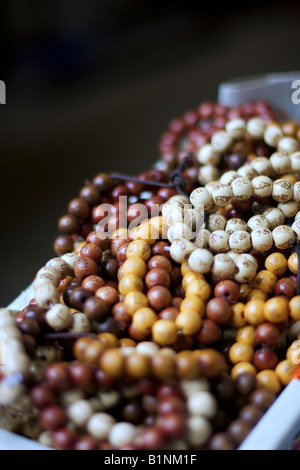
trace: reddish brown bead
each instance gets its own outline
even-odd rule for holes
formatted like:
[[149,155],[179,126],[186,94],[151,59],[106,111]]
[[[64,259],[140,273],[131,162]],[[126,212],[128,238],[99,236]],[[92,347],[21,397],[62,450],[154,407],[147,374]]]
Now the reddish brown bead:
[[297,284],[293,279],[289,278],[286,277],[281,279],[276,282],[275,287],[275,293],[277,296],[282,295],[286,296],[290,299],[296,295],[297,289]]
[[158,241],[151,246],[151,254],[153,257],[156,256],[162,256],[168,259],[170,258],[170,248],[169,244],[163,241]]
[[226,301],[230,304],[234,304],[238,301],[240,294],[240,289],[239,285],[235,282],[231,280],[225,280],[220,282],[215,286],[214,293],[215,297],[218,297]]
[[117,290],[110,286],[104,286],[97,290],[95,296],[105,301],[110,307],[119,301],[119,295],[117,291]]
[[174,307],[179,310],[180,310],[180,306],[183,300],[181,297],[173,297],[171,306]]
[[99,245],[92,243],[88,243],[80,249],[80,257],[83,258],[85,257],[93,259],[98,265],[101,262],[103,254],[101,249]]
[[230,437],[235,443],[239,445],[247,436],[250,432],[252,428],[252,425],[248,422],[238,419],[236,420],[232,421],[227,430]]
[[129,328],[129,333],[131,338],[139,342],[142,341],[146,341],[144,340],[148,339],[149,335],[146,333],[141,332],[135,325],[136,324],[132,323],[131,324]]
[[128,181],[127,183],[126,181],[126,186],[128,189],[131,195],[138,196],[139,196],[142,191],[144,191],[145,187],[146,186],[142,183],[130,181]]
[[22,337],[22,342],[25,348],[27,354],[32,358],[34,358],[36,353],[37,347],[37,342],[32,336],[25,334],[23,334]]
[[115,202],[118,202],[120,197],[123,196],[129,196],[130,194],[130,192],[128,188],[124,185],[119,185],[114,188],[111,194],[112,197]]
[[153,268],[155,269],[150,269],[146,275],[145,279],[145,283],[149,290],[152,286],[153,287],[158,285],[166,287],[169,287],[170,283],[170,277],[168,273],[165,270],[157,268]]
[[197,334],[197,341],[202,344],[206,346],[210,345],[220,340],[222,331],[220,327],[217,324],[217,323],[212,320],[208,319],[204,319],[202,323],[201,327],[198,333]]
[[209,449],[212,450],[233,450],[235,449],[235,445],[232,440],[227,433],[223,432],[214,435],[211,439],[209,443]]
[[186,423],[185,416],[180,413],[172,413],[164,415],[159,421],[158,424],[160,429],[164,436],[174,439],[179,438],[185,434],[186,430]]
[[93,259],[86,257],[82,257],[75,263],[74,270],[75,276],[79,278],[79,279],[83,279],[88,276],[93,275],[97,275],[99,274],[99,270],[97,264]]
[[88,204],[93,206],[100,203],[101,199],[101,196],[99,191],[97,187],[96,186],[92,184],[88,184],[81,189],[80,193],[80,197]]
[[276,354],[272,349],[268,348],[263,348],[256,351],[253,358],[253,363],[257,370],[274,369],[275,369],[276,366],[278,362],[278,358]]
[[60,450],[71,450],[75,441],[77,437],[77,433],[73,430],[69,428],[65,427],[57,430],[53,432],[52,437],[52,442],[55,449]]
[[280,332],[277,326],[274,325],[268,322],[264,322],[257,327],[255,331],[255,339],[258,344],[262,344],[270,347],[275,346],[278,342],[280,336]]
[[214,321],[218,324],[223,325],[227,323],[230,319],[232,313],[231,308],[227,301],[221,298],[216,297],[212,299],[206,304],[206,316],[210,319]]
[[18,325],[19,329],[23,332],[21,333],[27,334],[34,337],[36,339],[39,337],[41,330],[39,325],[38,322],[32,319],[23,319]]
[[173,288],[176,287],[181,284],[182,280],[181,270],[179,266],[173,266],[170,273],[170,277],[171,285]]
[[93,367],[89,364],[74,361],[69,365],[68,370],[70,379],[72,384],[73,384],[78,388],[84,389],[88,388],[92,385],[93,381],[93,377],[94,371]]
[[171,320],[175,321],[175,320],[179,313],[179,311],[177,308],[173,307],[167,307],[159,312],[158,318],[161,319],[167,320]]
[[84,313],[86,314],[89,320],[93,320],[97,322],[101,321],[106,318],[109,312],[109,307],[107,303],[103,300],[100,298],[94,296],[89,298],[84,302],[83,309]]
[[93,180],[93,182],[100,192],[101,193],[105,193],[111,191],[112,188],[114,187],[115,183],[110,177],[110,176],[104,173],[99,173]]
[[176,395],[174,396],[171,395],[162,399],[161,399],[158,405],[158,413],[162,415],[164,415],[176,412],[184,412],[185,408],[184,401]]
[[40,421],[42,428],[46,430],[53,431],[65,425],[67,419],[64,411],[61,406],[55,405],[50,405],[42,410],[40,414]]
[[141,445],[140,444],[141,449],[146,450],[160,450],[163,448],[164,444],[164,438],[161,431],[158,428],[154,427],[147,427],[142,433],[140,437]]
[[253,404],[257,406],[265,411],[272,405],[276,398],[276,397],[272,392],[267,389],[263,388],[259,388],[259,389],[254,391],[251,395],[250,398],[250,402]]
[[101,286],[102,288],[105,284],[105,281],[100,277],[98,276],[92,275],[85,278],[82,283],[82,287],[87,290],[91,292],[93,295]]
[[160,286],[155,286],[150,289],[147,294],[147,297],[150,305],[154,310],[158,311],[162,310],[170,305],[172,301],[172,296],[170,292],[166,287]]
[[115,255],[118,262],[119,263],[124,263],[127,258],[127,250],[129,243],[129,241],[128,241],[119,249],[118,249]]
[[58,223],[58,227],[61,232],[65,234],[71,235],[75,234],[79,232],[80,226],[78,220],[75,216],[69,214],[60,218]]
[[256,386],[256,377],[252,374],[248,373],[244,373],[244,374],[239,375],[237,379],[236,380],[236,386],[239,393],[239,394],[244,395],[248,395],[255,390]]
[[89,215],[90,211],[90,207],[89,205],[84,199],[80,198],[75,198],[69,203],[68,210],[69,214],[74,215],[77,219],[81,220],[85,220]]
[[125,307],[124,302],[119,302],[115,304],[112,309],[112,314],[116,321],[119,322],[123,322],[127,324],[130,324],[132,319],[132,316],[128,314]]
[[67,235],[61,235],[56,238],[56,239],[54,243],[54,248],[55,252],[59,255],[63,255],[65,254],[73,251],[73,248],[74,242],[71,236]]
[[54,403],[54,395],[52,390],[50,386],[46,384],[38,384],[31,390],[30,395],[31,401],[34,407],[40,409],[42,409]]
[[158,398],[161,400],[167,397],[179,395],[180,396],[181,395],[181,391],[179,386],[177,383],[173,383],[169,382],[171,383],[162,383],[159,387],[157,393]]
[[148,261],[147,266],[149,270],[155,269],[159,269],[163,270],[168,273],[170,273],[172,269],[172,267],[171,263],[165,256],[159,255],[154,255],[156,256],[152,256]]
[[82,436],[78,439],[77,439],[73,445],[73,450],[85,451],[89,451],[98,450],[98,444],[96,440],[89,436]]
[[69,378],[68,367],[66,363],[58,363],[58,362],[52,364],[48,366],[45,372],[45,378],[53,390],[64,390],[68,388],[69,386]]
[[242,408],[239,413],[239,418],[243,420],[248,422],[254,426],[260,419],[263,415],[263,410],[257,406],[252,404],[249,404]]

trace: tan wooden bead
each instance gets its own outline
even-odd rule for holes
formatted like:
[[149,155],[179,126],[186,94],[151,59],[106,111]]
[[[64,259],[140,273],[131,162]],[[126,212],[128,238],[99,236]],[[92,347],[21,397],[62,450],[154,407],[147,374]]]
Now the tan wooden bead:
[[300,181],[299,181],[295,183],[293,190],[293,199],[298,202],[300,202]]
[[190,241],[188,240],[183,239],[179,240],[175,240],[171,245],[170,250],[170,254],[173,260],[181,264],[183,263],[190,254],[190,253],[196,249],[196,245]]
[[300,172],[300,151],[296,151],[298,152],[295,152],[290,155],[291,163],[291,168],[293,172],[298,173]]
[[185,205],[185,204],[189,204],[189,201],[187,197],[183,195],[175,195],[174,197],[173,195],[171,199],[174,201],[178,201]]
[[227,252],[226,255],[228,255],[233,261],[235,265],[237,261],[239,256],[239,255],[240,254],[235,252],[231,250]]
[[300,219],[297,219],[292,225],[292,230],[296,233],[297,239],[298,241],[300,238]]
[[273,240],[272,233],[269,229],[265,228],[258,228],[260,229],[253,230],[251,234],[251,241],[253,249],[261,252],[265,252],[271,249],[273,245]]
[[190,201],[194,207],[201,204],[205,210],[209,209],[213,204],[213,200],[211,194],[206,188],[200,187],[198,188],[197,188],[191,193],[190,197]]
[[[192,225],[192,214],[191,207],[187,205],[185,205],[183,209],[180,208],[175,206],[171,212],[166,216],[167,225],[169,226],[176,223],[184,223],[188,225]],[[141,227],[142,225],[138,226]]]
[[273,231],[273,238],[275,246],[279,249],[285,250],[290,248],[294,246],[295,240],[295,236],[292,228],[288,226],[284,225],[283,225],[276,227]]
[[235,118],[228,121],[227,122],[225,126],[225,129],[228,135],[234,140],[242,139],[244,136],[246,132],[246,123],[243,119],[239,118]]
[[196,230],[196,231],[204,225],[205,213],[203,205],[199,204],[191,211],[192,217],[192,222],[191,220],[192,226],[192,228]]
[[222,174],[222,175],[220,178],[220,183],[225,184],[231,185],[232,181],[240,176],[239,175],[236,171],[231,170],[233,171],[228,171]]
[[198,151],[197,158],[200,164],[205,165],[211,165],[213,166],[218,165],[219,162],[221,157],[221,152],[219,151],[210,144],[206,144]]
[[64,278],[72,273],[69,266],[68,265],[63,259],[59,257],[56,257],[51,259],[46,263],[46,267],[53,267],[53,268],[58,270],[61,274],[61,278],[63,279]]
[[246,163],[237,170],[238,173],[240,177],[244,178],[251,181],[256,177],[258,176],[258,174],[256,170],[252,167],[250,163]]
[[258,157],[251,161],[251,166],[257,171],[258,175],[263,176],[270,176],[272,173],[273,169],[269,159],[265,157]]
[[183,238],[190,240],[193,238],[193,233],[191,227],[186,224],[181,222],[179,222],[172,224],[169,228],[167,234],[167,238],[172,244],[174,240],[179,240]]
[[226,231],[222,230],[217,230],[212,232],[209,238],[209,248],[215,252],[219,253],[223,253],[229,251],[229,246],[228,242],[229,238],[229,234]]
[[231,187],[230,185],[220,184],[212,193],[212,197],[215,204],[219,207],[224,207],[230,203],[233,197]]
[[52,267],[49,267],[45,266],[39,270],[36,275],[36,279],[43,280],[47,282],[49,281],[50,282],[57,287],[59,283],[62,278],[61,273],[56,269]]
[[273,170],[276,174],[283,175],[290,172],[291,170],[291,160],[289,156],[285,154],[278,152],[274,152],[270,157],[270,162],[272,166]]
[[216,230],[224,230],[227,222],[227,220],[223,215],[219,214],[210,214],[207,220],[207,229],[211,232],[215,231]]
[[162,216],[165,217],[169,216],[169,215],[174,209],[179,210],[182,212],[184,211],[184,205],[181,201],[175,200],[172,198],[171,198],[163,205],[162,210]]
[[205,185],[210,182],[213,181],[217,180],[219,176],[219,172],[217,168],[211,165],[204,165],[202,166],[201,166],[198,172],[198,181],[203,185]]
[[211,140],[211,144],[214,148],[220,152],[224,152],[228,150],[232,143],[232,139],[230,135],[225,131],[220,130],[214,133]]
[[279,149],[277,150],[283,153],[290,154],[291,154],[299,150],[299,144],[298,140],[292,137],[286,136],[279,140],[277,148]]
[[264,139],[268,146],[275,147],[277,146],[279,141],[283,136],[283,132],[280,127],[276,124],[272,124],[274,123],[268,125],[265,131],[264,135]]
[[277,207],[281,210],[286,218],[290,218],[294,217],[297,213],[299,209],[300,205],[300,203],[294,200],[291,200],[285,203],[278,203]]
[[16,353],[18,354],[12,354],[6,355],[5,361],[4,370],[5,375],[9,376],[10,375],[20,373],[26,376],[29,374],[30,366],[30,360],[28,356],[24,353],[22,354]]
[[213,262],[214,258],[212,254],[209,250],[199,248],[192,252],[188,260],[189,265],[192,270],[198,273],[204,274],[210,272]]
[[68,328],[72,323],[73,319],[70,309],[65,305],[61,304],[56,304],[47,311],[46,315],[46,319],[49,326],[58,331]]
[[233,260],[227,253],[222,253],[214,256],[212,271],[213,276],[217,278],[223,279],[227,279],[233,276],[234,275],[236,270],[234,261]]
[[225,231],[229,233],[230,234],[236,231],[241,231],[239,230],[246,231],[247,229],[247,223],[243,220],[239,218],[230,218],[232,219],[228,219],[225,229]]
[[288,202],[293,196],[293,186],[289,181],[282,179],[276,179],[273,184],[272,197],[278,202]]
[[252,180],[253,190],[254,195],[258,197],[263,198],[269,197],[272,193],[273,184],[272,180],[268,177],[263,175],[256,177]]
[[46,309],[49,308],[49,304],[51,303],[55,304],[58,302],[59,298],[59,293],[57,289],[52,283],[48,282],[44,282],[44,283],[39,285],[35,290],[35,298],[39,307]]
[[209,230],[202,228],[201,228],[197,231],[195,241],[195,245],[200,248],[205,248],[209,245],[208,244],[209,237],[211,233]]
[[261,118],[257,117],[253,117],[252,119],[251,117],[247,123],[247,131],[248,133],[253,139],[258,140],[263,139],[267,126],[267,123]]
[[256,260],[251,254],[245,253],[244,254],[240,254],[237,260],[236,264],[236,268],[238,272],[235,274],[234,278],[237,282],[244,283],[249,283],[253,280],[256,275],[258,265]]
[[232,191],[235,198],[241,201],[247,200],[251,197],[253,192],[252,183],[250,180],[240,177],[241,178],[236,178],[231,184]]
[[248,232],[244,231],[237,231],[232,233],[229,237],[229,246],[231,250],[236,252],[239,253],[244,253],[250,249],[251,247],[251,242],[250,235]]
[[262,215],[255,215],[250,218],[247,223],[248,228],[251,230],[255,230],[259,228],[270,228],[270,223],[268,219],[265,215],[261,214]]
[[72,328],[69,330],[74,333],[87,333],[91,331],[91,328],[90,323],[87,317],[84,313],[78,312],[79,313],[74,313],[72,316]]
[[62,259],[66,262],[69,267],[71,272],[75,271],[74,270],[75,263],[79,260],[80,256],[74,253],[68,253],[64,255],[60,258]]
[[3,341],[8,342],[11,340],[21,340],[22,336],[22,335],[19,329],[14,325],[6,325],[2,327],[0,331],[0,340]]
[[285,217],[283,213],[280,209],[272,207],[267,209],[262,213],[264,214],[269,221],[270,223],[270,229],[272,230],[276,227],[280,225],[283,225],[285,220]]

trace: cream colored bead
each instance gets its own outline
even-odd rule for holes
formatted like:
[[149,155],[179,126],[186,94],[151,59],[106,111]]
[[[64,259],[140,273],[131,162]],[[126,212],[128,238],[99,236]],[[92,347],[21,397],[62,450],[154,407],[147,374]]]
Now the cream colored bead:
[[46,267],[51,267],[58,270],[61,274],[61,278],[63,279],[64,278],[71,273],[70,269],[68,265],[63,259],[59,257],[56,257],[51,259],[46,263]]
[[224,230],[227,222],[227,219],[223,216],[220,214],[210,214],[207,220],[207,229],[211,232],[215,231],[216,230]]
[[89,420],[87,424],[87,430],[90,435],[96,439],[107,439],[116,421],[112,416],[106,413],[95,413]]
[[300,151],[296,151],[298,152],[295,152],[290,155],[291,163],[291,168],[293,172],[298,173],[300,172]]
[[253,216],[248,220],[247,225],[250,230],[255,230],[259,228],[270,228],[270,223],[268,219],[265,215],[261,214],[262,215],[257,215]]
[[233,261],[235,265],[236,265],[238,257],[240,256],[239,253],[234,252],[234,251],[231,250],[227,252],[226,255],[228,255]]
[[72,315],[73,323],[72,327],[70,330],[71,332],[76,333],[86,333],[90,332],[91,328],[90,327],[90,323],[86,315],[83,313],[77,312],[79,313],[75,313]]
[[253,230],[251,234],[251,241],[253,249],[254,249],[261,252],[266,252],[272,248],[273,244],[273,240],[272,233],[269,229],[265,228],[258,228],[260,229]]
[[189,396],[187,400],[187,408],[189,413],[193,416],[201,416],[209,419],[214,417],[217,412],[217,404],[216,400],[212,394],[212,393],[205,391],[199,391]]
[[229,234],[223,230],[217,230],[213,232],[212,232],[209,238],[209,248],[215,252],[219,253],[223,253],[229,251],[229,246],[228,242],[229,238]]
[[285,220],[285,217],[283,213],[280,209],[272,207],[267,209],[262,213],[264,214],[269,221],[270,223],[270,229],[272,230],[276,227],[280,225],[283,225]]
[[257,178],[258,174],[256,170],[252,167],[250,163],[246,163],[237,170],[239,176],[246,179],[252,181],[256,176]]
[[254,159],[253,159],[251,163],[251,166],[257,171],[258,175],[263,176],[270,176],[272,173],[273,169],[269,159],[265,157],[258,157]]
[[67,253],[60,258],[63,259],[69,267],[71,272],[75,271],[74,270],[75,263],[79,260],[80,256],[74,253]]
[[213,200],[211,195],[207,189],[202,187],[198,187],[200,188],[196,188],[191,194],[190,197],[190,201],[195,208],[198,205],[203,205],[204,209],[205,210],[209,209],[213,204]]
[[232,191],[235,198],[241,201],[247,200],[251,197],[253,192],[252,183],[250,180],[241,177],[234,180],[231,184]]
[[196,231],[202,227],[204,226],[205,214],[204,208],[203,205],[199,204],[191,211],[192,217],[192,228],[196,230]]
[[35,279],[39,281],[42,280],[52,283],[55,287],[57,287],[62,278],[60,271],[52,267],[47,267],[45,266],[38,271]]
[[229,233],[230,234],[236,231],[241,231],[239,230],[246,231],[247,229],[247,223],[243,220],[239,218],[232,218],[228,220],[225,229],[225,231]]
[[277,148],[279,149],[277,150],[283,153],[290,154],[291,154],[298,151],[299,149],[299,142],[295,138],[287,136],[285,136],[279,140]]
[[193,237],[192,229],[184,223],[178,222],[170,226],[167,233],[167,238],[172,244],[174,240],[179,240],[183,238],[188,239],[186,240],[191,240]]
[[19,354],[14,354],[6,355],[4,367],[4,371],[6,376],[12,375],[15,374],[20,373],[26,376],[29,374],[30,366],[30,360],[28,356],[24,353],[22,354],[17,353]]
[[278,203],[277,207],[281,210],[286,218],[290,218],[294,217],[297,213],[299,209],[300,204],[294,200],[291,200],[285,203]]
[[179,240],[175,240],[171,245],[170,250],[170,254],[173,260],[181,264],[183,263],[190,254],[190,253],[196,249],[196,245],[190,241],[188,240],[183,239]]
[[293,198],[296,202],[300,202],[300,181],[299,181],[297,182],[296,182],[293,188]]
[[212,271],[213,276],[222,279],[227,279],[232,277],[235,273],[235,263],[233,259],[226,253],[222,253],[214,256]]
[[222,175],[220,178],[220,183],[222,184],[226,184],[231,185],[232,181],[240,176],[238,174],[237,172],[232,170],[233,171],[228,171],[222,174]]
[[163,205],[162,210],[162,216],[165,217],[169,216],[169,215],[175,208],[178,209],[183,212],[184,208],[184,204],[182,202],[175,200],[172,198],[171,198]]
[[224,152],[228,150],[230,147],[232,143],[232,139],[230,135],[225,131],[218,131],[213,134],[211,141],[211,144],[214,148],[220,152]]
[[297,239],[298,241],[300,238],[300,219],[296,219],[292,225],[292,230],[296,233]]
[[214,257],[210,251],[205,249],[204,249],[199,248],[194,251],[191,254],[188,260],[189,265],[192,270],[198,273],[204,274],[210,272],[213,262]]
[[279,249],[285,250],[290,248],[294,246],[295,240],[295,236],[292,228],[286,225],[282,225],[277,227],[273,230],[273,238],[275,246]]
[[277,179],[279,180],[274,181],[273,186],[272,197],[278,202],[288,202],[293,196],[293,185],[287,180],[281,179]]
[[197,447],[204,446],[208,441],[213,433],[213,429],[211,423],[205,418],[201,416],[192,416],[187,419],[187,434],[186,438],[190,446]]
[[50,303],[56,304],[58,302],[59,298],[59,293],[57,289],[52,283],[48,282],[44,282],[43,284],[39,284],[38,288],[35,289],[35,298],[39,307],[46,309],[48,309]]
[[1,328],[0,333],[0,340],[9,342],[11,340],[21,340],[22,336],[21,332],[20,332],[19,328],[17,328],[15,324],[11,325],[6,325]]
[[219,207],[224,207],[230,203],[233,197],[231,187],[230,185],[220,184],[212,193],[212,197],[215,204]]
[[210,389],[210,385],[207,379],[205,378],[198,378],[200,379],[189,380],[183,379],[180,383],[181,388],[185,397],[188,397],[193,394],[200,391],[209,391]]
[[189,201],[187,197],[182,195],[174,195],[176,196],[171,196],[173,197],[169,200],[176,201],[177,201],[183,204],[183,205],[188,204],[189,204]]
[[270,162],[275,173],[281,175],[283,175],[290,172],[291,170],[291,160],[289,156],[285,154],[278,152],[274,152],[270,157]]
[[6,317],[11,317],[12,315],[11,311],[9,309],[5,308],[0,308],[0,318],[3,317],[3,318]]
[[202,228],[201,228],[197,231],[195,241],[195,245],[200,248],[205,248],[209,245],[208,244],[209,237],[211,233],[209,230]]
[[283,133],[281,129],[278,125],[274,124],[269,124],[266,129],[264,135],[264,139],[268,146],[275,147],[278,145],[279,140],[283,137]]
[[263,138],[267,127],[267,123],[262,119],[258,117],[253,117],[252,119],[251,117],[247,123],[247,131],[250,136],[251,137],[258,140]]
[[145,355],[151,357],[156,355],[160,349],[158,345],[156,343],[149,341],[143,341],[139,343],[138,343],[135,349],[135,351],[143,355]]
[[299,219],[300,219],[300,212],[299,210],[295,216],[295,221]]
[[246,130],[246,124],[244,120],[240,118],[235,118],[228,121],[227,122],[225,126],[225,129],[228,135],[234,140],[238,140],[243,138],[245,134]]
[[78,400],[72,403],[71,403],[67,410],[67,414],[69,418],[75,425],[76,426],[80,428],[84,427],[88,421],[92,416],[94,412],[92,405],[86,400]]
[[189,205],[184,205],[183,208],[175,206],[174,207],[165,217],[166,217],[167,224],[168,226],[172,225],[176,223],[186,223],[187,225],[192,224],[192,217],[191,206]]
[[46,314],[46,318],[48,325],[54,329],[59,331],[68,328],[71,324],[73,320],[72,314],[70,310],[66,305],[60,304],[56,304],[48,310]]
[[124,422],[119,422],[114,425],[109,435],[109,443],[115,448],[120,448],[132,443],[137,435],[137,427],[130,423]]
[[8,326],[15,326],[16,322],[12,315],[10,316],[0,316],[0,331],[3,327]]
[[200,148],[200,149],[198,153],[197,158],[200,164],[205,165],[211,165],[213,166],[218,165],[221,155],[220,151],[219,151],[210,144],[207,144]]
[[250,249],[251,247],[251,242],[250,235],[248,232],[244,231],[234,231],[229,237],[229,246],[231,250],[236,252],[239,253],[244,253]]
[[243,253],[245,254],[240,254],[237,260],[236,265],[237,272],[234,277],[234,278],[237,282],[244,283],[249,283],[253,280],[256,275],[258,266],[256,259],[251,255],[247,253]]
[[218,188],[221,182],[219,181],[212,181],[208,182],[205,186],[205,190],[206,188],[207,190],[211,195],[212,193],[212,192]]
[[0,404],[6,405],[13,404],[24,394],[24,385],[19,383],[13,384],[13,385],[6,380],[2,380],[0,383]]
[[262,175],[257,177],[252,180],[253,190],[254,195],[260,198],[264,198],[268,197],[272,194],[273,182],[269,177]]
[[219,172],[217,168],[212,166],[213,165],[205,165],[201,166],[198,172],[198,181],[203,185],[205,185],[210,182],[213,181],[217,180],[219,176]]

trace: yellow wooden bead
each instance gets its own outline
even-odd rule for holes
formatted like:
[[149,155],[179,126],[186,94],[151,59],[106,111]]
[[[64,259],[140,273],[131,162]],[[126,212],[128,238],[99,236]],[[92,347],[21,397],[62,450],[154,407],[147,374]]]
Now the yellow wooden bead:
[[267,270],[273,273],[277,276],[279,276],[283,275],[286,271],[288,267],[288,263],[286,257],[281,253],[278,252],[270,254],[266,259],[265,262],[265,266]]
[[117,337],[113,334],[111,333],[106,332],[98,334],[98,337],[104,345],[108,348],[114,347],[118,347],[119,343],[119,341]]
[[271,370],[263,370],[257,374],[256,379],[257,387],[262,387],[267,389],[271,391],[272,393],[277,394],[280,392],[281,388],[281,384],[279,379],[278,376],[275,371]]
[[229,357],[230,361],[234,364],[236,364],[240,362],[251,362],[254,354],[254,349],[251,345],[241,342],[235,342],[231,347],[229,351]]
[[136,240],[134,241],[133,241],[128,245],[126,254],[127,258],[134,257],[139,257],[146,261],[148,260],[151,254],[151,250],[149,244],[144,240]]
[[121,348],[124,347],[135,347],[136,345],[136,343],[133,339],[129,338],[122,338],[119,340],[119,344]]
[[134,312],[140,308],[147,307],[148,305],[148,300],[146,295],[141,292],[138,292],[134,291],[129,293],[125,296],[124,303],[124,305],[128,314],[132,316]]
[[154,216],[156,217],[152,217],[149,221],[150,226],[154,229],[154,233],[158,233],[158,237],[162,239],[166,239],[167,237],[168,228],[169,228],[165,217],[161,216]]
[[298,365],[292,363],[290,360],[287,359],[280,362],[275,369],[275,373],[276,373],[282,385],[285,386],[289,384],[294,377],[295,373],[297,372],[298,366]]
[[265,302],[263,300],[259,299],[254,299],[256,300],[250,300],[245,306],[244,315],[246,320],[250,325],[257,326],[262,323],[265,319],[264,314],[264,306]]
[[298,339],[293,342],[288,349],[286,353],[286,358],[294,364],[300,364],[300,345],[299,336],[298,334]]
[[282,179],[289,181],[293,186],[298,180],[295,175],[291,174],[286,174],[282,176],[281,175],[281,179]]
[[200,280],[196,279],[191,282],[191,283],[187,285],[186,290],[186,294],[187,296],[192,295],[197,295],[202,298],[205,302],[207,302],[211,294],[211,288],[209,284],[204,280]]
[[175,320],[175,323],[178,330],[184,335],[192,335],[196,333],[200,329],[202,322],[200,315],[195,311],[191,310],[184,310],[179,313]]
[[87,243],[84,241],[79,243],[78,243],[75,248],[74,251],[77,255],[79,255],[81,250]]
[[232,316],[230,321],[230,325],[234,328],[240,328],[246,325],[248,323],[247,322],[244,316],[244,312],[245,306],[242,302],[238,302],[237,304],[232,305]]
[[191,270],[189,270],[184,276],[182,280],[182,285],[185,290],[190,283],[195,280],[204,280],[204,276],[202,274],[196,273]]
[[181,266],[181,273],[183,277],[189,272],[191,271],[191,270],[187,261],[184,261]]
[[252,290],[252,288],[250,284],[241,284],[240,287],[240,293],[239,300],[243,302],[247,301],[250,294]]
[[253,284],[253,287],[256,288],[260,289],[264,292],[269,295],[273,293],[277,279],[276,275],[270,271],[266,270],[262,270],[255,276]]
[[255,337],[255,327],[250,325],[249,325],[238,329],[236,336],[236,342],[240,342],[254,346],[256,342]]
[[151,332],[152,326],[153,326],[157,319],[157,314],[151,308],[147,308],[143,307],[145,308],[140,308],[134,313],[133,318],[133,322],[137,329],[143,333],[148,334],[152,333]]
[[127,240],[128,238],[128,229],[124,227],[119,227],[121,228],[117,228],[113,233],[111,238],[114,239],[118,238],[121,239]]
[[267,294],[260,289],[252,289],[247,300],[249,301],[251,300],[255,300],[259,299],[265,301],[267,300],[268,296]]
[[152,333],[153,339],[157,344],[162,345],[170,345],[172,344],[176,341],[177,337],[177,329],[175,323],[171,320],[165,320],[161,319],[163,320],[157,320],[154,324],[152,328]]
[[294,274],[297,274],[298,270],[298,260],[297,253],[293,253],[289,258],[288,261],[288,267],[290,271]]
[[196,295],[188,295],[182,302],[180,306],[180,311],[187,310],[193,310],[197,312],[200,316],[201,317],[203,317],[205,313],[205,304],[203,300],[203,299]]
[[264,304],[264,316],[266,320],[272,323],[280,323],[288,318],[289,312],[289,308],[288,301],[283,297],[274,297],[270,299]]
[[123,266],[123,271],[124,275],[131,274],[133,274],[143,279],[147,271],[147,266],[144,260],[137,256],[135,257],[131,257],[126,260],[122,266]]
[[249,374],[256,375],[257,373],[257,371],[253,364],[252,364],[249,362],[239,362],[233,367],[231,371],[231,375],[234,380],[238,378],[238,376],[242,375],[243,374]]
[[119,293],[125,296],[131,292],[136,291],[143,291],[144,285],[143,286],[143,281],[137,276],[132,274],[128,274],[123,276],[121,280],[119,282]]
[[290,315],[294,320],[299,321],[300,319],[300,295],[297,295],[291,299],[289,303]]
[[143,223],[134,229],[133,234],[134,241],[140,239],[145,241],[150,245],[154,244],[159,238],[159,231],[153,226],[148,222]]

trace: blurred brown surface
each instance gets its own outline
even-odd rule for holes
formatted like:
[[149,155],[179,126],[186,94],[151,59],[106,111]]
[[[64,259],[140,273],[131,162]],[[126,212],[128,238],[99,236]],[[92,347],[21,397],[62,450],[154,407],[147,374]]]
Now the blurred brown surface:
[[[157,160],[157,141],[170,119],[197,105],[203,100],[216,100],[218,83],[232,77],[249,74],[293,70],[299,68],[299,10],[290,3],[279,7],[276,1],[272,7],[263,5],[256,8],[215,12],[211,9],[195,14],[190,9],[180,13],[179,9],[159,15],[153,13],[151,20],[143,22],[142,12],[123,28],[116,28],[117,33],[104,36],[98,59],[68,75],[58,73],[50,80],[53,69],[43,64],[26,74],[26,53],[22,61],[14,63],[6,58],[4,71],[0,75],[7,85],[7,105],[0,107],[1,203],[1,272],[0,305],[4,306],[32,281],[35,273],[53,254],[53,241],[57,233],[57,219],[65,213],[69,200],[77,195],[85,179],[103,171],[118,171],[133,174],[148,168]],[[19,42],[29,32],[21,21]],[[5,39],[17,38],[16,32],[10,30]],[[30,65],[37,63],[39,58],[33,54]],[[96,32],[103,23],[95,25]],[[127,2],[127,7],[137,2]],[[80,24],[80,16],[74,23]],[[123,5],[121,1],[112,3]]]

